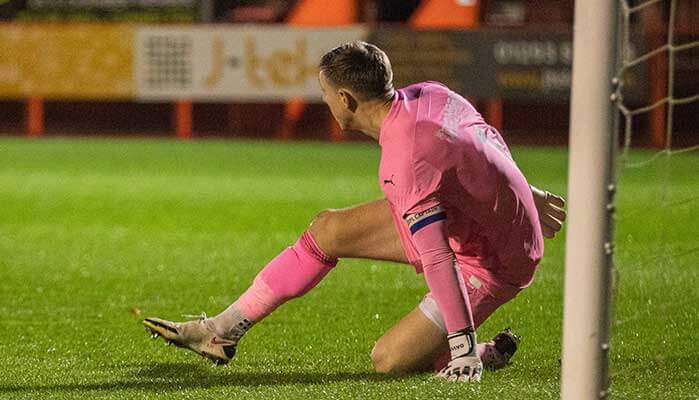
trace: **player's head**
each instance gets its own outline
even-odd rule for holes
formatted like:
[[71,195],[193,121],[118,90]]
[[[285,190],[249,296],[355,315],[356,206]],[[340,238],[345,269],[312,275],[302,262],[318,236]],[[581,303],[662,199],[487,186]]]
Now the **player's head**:
[[319,67],[319,79],[324,101],[327,103],[333,115],[343,129],[356,129],[356,112],[361,103],[389,101],[395,95],[392,80],[393,76],[390,62],[386,54],[376,46],[362,41],[354,41],[337,47],[326,53],[321,59]]

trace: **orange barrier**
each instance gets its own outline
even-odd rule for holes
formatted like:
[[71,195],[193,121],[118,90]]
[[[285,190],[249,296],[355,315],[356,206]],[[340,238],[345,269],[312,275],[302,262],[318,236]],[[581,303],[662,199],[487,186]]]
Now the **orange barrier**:
[[[293,26],[333,26],[352,25],[358,21],[357,15],[358,13],[356,0],[300,0],[288,16],[287,23]],[[297,124],[306,108],[306,103],[298,98],[285,103],[282,122],[276,137],[285,140],[294,139]],[[342,141],[346,138],[332,116],[328,122],[329,133],[332,141]]]
[[[650,104],[660,101],[667,96],[667,81],[668,65],[667,60],[663,57],[655,57],[649,61],[649,76],[656,78],[650,81],[649,96]],[[651,145],[656,148],[664,148],[666,145],[667,104],[662,104],[649,111],[650,135]],[[660,40],[657,40],[658,45],[652,48],[661,47]]]
[[357,0],[335,0],[331,1],[323,0],[300,0],[290,13],[287,19],[288,24],[294,26],[334,26],[351,25],[358,21]]
[[503,122],[503,103],[502,99],[498,98],[490,98],[485,100],[484,101],[484,112],[486,121],[492,126],[498,130],[502,130]]
[[480,24],[480,0],[467,1],[461,0],[422,0],[416,11],[414,12],[409,21],[412,26],[422,28],[449,29],[468,29],[477,28]]
[[174,119],[174,123],[177,137],[184,140],[192,138],[193,128],[193,122],[192,118],[193,110],[193,106],[191,100],[180,100],[175,103]]
[[26,134],[31,137],[37,137],[43,135],[45,129],[44,124],[44,103],[42,98],[36,97],[29,97],[26,102],[25,121],[26,119]]
[[[423,0],[410,18],[409,23],[412,27],[423,29],[472,29],[480,26],[480,0],[467,1],[461,0]],[[503,101],[499,98],[492,98],[484,101],[484,112],[486,121],[500,131],[503,125]]]
[[[649,105],[660,101],[668,95],[668,63],[667,58],[664,54],[660,56],[651,57],[648,61],[648,76],[653,79],[649,79]],[[654,49],[659,48],[665,44],[666,36],[662,29],[664,24],[661,18],[662,13],[660,6],[657,4],[653,6],[655,13],[641,13],[641,22],[647,38],[649,48]],[[667,105],[663,104],[649,111],[650,144],[656,148],[662,148],[666,146]]]

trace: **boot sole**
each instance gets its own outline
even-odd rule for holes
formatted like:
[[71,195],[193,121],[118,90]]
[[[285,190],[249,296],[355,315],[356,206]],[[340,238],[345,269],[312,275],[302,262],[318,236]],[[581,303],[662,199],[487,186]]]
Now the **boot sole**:
[[154,338],[161,337],[169,344],[175,345],[177,347],[189,350],[211,361],[216,365],[225,365],[230,361],[207,352],[198,350],[187,345],[183,344],[176,339],[177,331],[173,328],[152,319],[146,318],[143,322],[143,324],[154,337]]

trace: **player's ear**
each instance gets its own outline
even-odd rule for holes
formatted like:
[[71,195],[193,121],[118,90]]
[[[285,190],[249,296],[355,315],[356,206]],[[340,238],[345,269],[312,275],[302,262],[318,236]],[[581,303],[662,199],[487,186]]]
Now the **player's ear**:
[[345,89],[339,89],[338,94],[345,107],[350,111],[354,113],[358,107],[358,102],[354,95],[349,91]]

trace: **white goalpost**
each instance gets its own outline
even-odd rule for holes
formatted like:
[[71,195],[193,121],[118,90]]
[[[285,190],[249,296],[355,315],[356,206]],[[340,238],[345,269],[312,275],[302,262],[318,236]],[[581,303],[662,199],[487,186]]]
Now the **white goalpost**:
[[613,196],[615,189],[614,167],[616,147],[616,114],[611,93],[615,92],[613,79],[616,59],[618,2],[614,0],[586,0],[575,2],[575,12],[573,46],[573,70],[571,94],[570,144],[568,186],[568,227],[566,239],[563,339],[561,382],[561,400],[580,400],[603,399],[608,396],[608,368],[610,309],[613,242],[612,233]]

